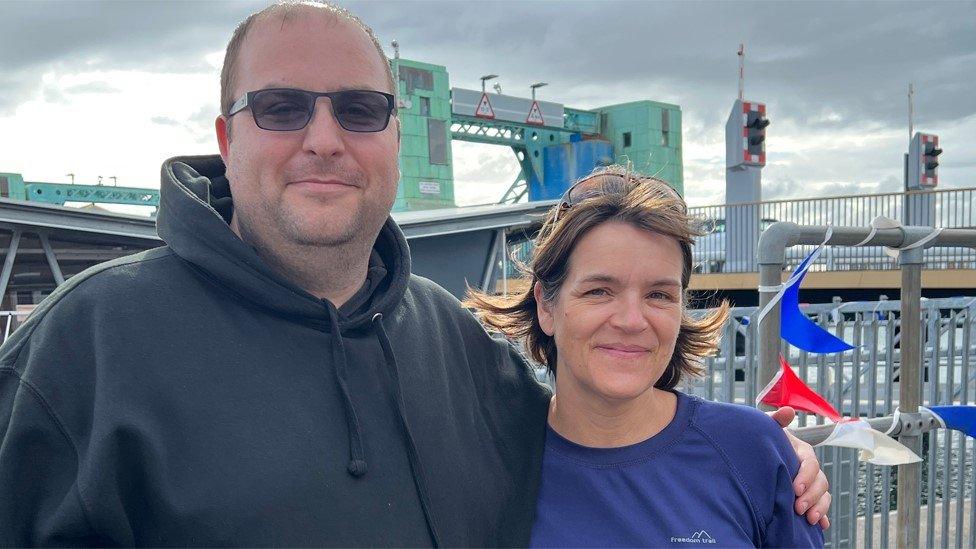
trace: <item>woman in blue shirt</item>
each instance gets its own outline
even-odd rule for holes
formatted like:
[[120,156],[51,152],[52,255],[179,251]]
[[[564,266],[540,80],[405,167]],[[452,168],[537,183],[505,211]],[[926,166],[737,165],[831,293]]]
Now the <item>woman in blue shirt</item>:
[[703,401],[675,390],[682,378],[703,373],[700,358],[713,351],[728,313],[728,304],[697,320],[687,314],[686,292],[691,276],[691,246],[698,233],[680,197],[662,181],[608,169],[577,182],[549,215],[537,239],[531,265],[532,285],[524,293],[506,298],[476,295],[472,300],[485,323],[524,340],[531,355],[555,373],[555,394],[550,405],[541,485],[531,543],[535,546],[714,546],[801,547],[823,546],[822,528],[793,513],[794,494],[791,480],[798,470],[798,459],[778,424],[754,408]]

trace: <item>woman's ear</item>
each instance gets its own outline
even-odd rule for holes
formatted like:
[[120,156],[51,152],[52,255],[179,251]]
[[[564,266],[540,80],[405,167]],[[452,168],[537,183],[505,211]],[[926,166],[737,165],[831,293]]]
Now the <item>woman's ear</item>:
[[551,311],[550,305],[544,298],[541,282],[536,282],[533,287],[533,292],[536,303],[537,312],[537,316],[540,326],[545,333],[551,337],[554,333],[553,323],[553,315]]

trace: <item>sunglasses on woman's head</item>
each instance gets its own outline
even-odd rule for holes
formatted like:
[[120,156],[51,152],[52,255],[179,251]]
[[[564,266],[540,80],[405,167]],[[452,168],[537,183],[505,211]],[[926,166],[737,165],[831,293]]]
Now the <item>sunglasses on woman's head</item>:
[[304,90],[288,88],[275,88],[248,92],[233,104],[228,113],[228,118],[247,108],[250,109],[256,125],[262,129],[272,131],[293,131],[305,128],[314,115],[315,106],[319,97],[329,97],[332,112],[336,120],[343,129],[353,132],[380,132],[388,126],[390,118],[395,111],[395,98],[392,94],[371,90],[344,90],[332,92],[312,92]]
[[641,184],[649,184],[659,187],[663,198],[676,198],[681,200],[677,192],[667,184],[656,179],[615,173],[606,173],[592,176],[580,180],[570,187],[563,195],[553,220],[555,223],[562,212],[587,199],[610,194],[625,193]]

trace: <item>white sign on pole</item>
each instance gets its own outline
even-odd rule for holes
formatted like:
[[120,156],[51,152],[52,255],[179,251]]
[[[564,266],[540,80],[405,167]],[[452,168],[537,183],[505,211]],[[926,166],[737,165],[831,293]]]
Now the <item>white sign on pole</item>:
[[420,181],[418,187],[419,185],[419,192],[422,194],[440,194],[440,183],[435,181]]
[[526,120],[526,123],[535,125],[544,126],[545,122],[538,102],[539,101],[533,100]]
[[480,101],[475,114],[478,117],[490,119],[494,119],[495,115],[492,107],[489,100],[487,93],[482,93]]

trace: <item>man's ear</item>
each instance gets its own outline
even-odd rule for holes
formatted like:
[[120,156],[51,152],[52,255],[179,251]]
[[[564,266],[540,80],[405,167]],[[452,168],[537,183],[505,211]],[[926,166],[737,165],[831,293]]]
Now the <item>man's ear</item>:
[[215,130],[220,154],[226,166],[229,153],[229,143],[230,137],[229,120],[221,114],[215,119]]
[[553,316],[550,305],[544,298],[541,282],[536,282],[533,287],[533,292],[536,303],[538,321],[544,333],[550,336],[554,335],[554,325]]

